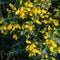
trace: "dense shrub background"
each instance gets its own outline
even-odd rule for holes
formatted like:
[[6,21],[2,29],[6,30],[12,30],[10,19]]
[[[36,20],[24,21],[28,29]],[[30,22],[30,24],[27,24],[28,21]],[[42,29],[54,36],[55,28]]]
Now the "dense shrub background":
[[60,0],[0,0],[0,60],[59,60],[60,56]]

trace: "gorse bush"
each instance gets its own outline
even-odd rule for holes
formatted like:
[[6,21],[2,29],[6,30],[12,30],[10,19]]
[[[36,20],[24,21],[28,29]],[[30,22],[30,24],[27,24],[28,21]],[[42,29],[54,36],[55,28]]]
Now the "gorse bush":
[[[1,45],[2,45],[1,48],[2,49],[6,49],[4,50],[8,52],[6,52],[7,54],[7,58],[10,58],[15,56],[19,56],[21,58],[18,60],[59,60],[60,54],[60,1],[58,0],[16,0],[16,2],[15,2],[12,0],[12,1],[8,3],[8,7],[6,3],[6,5],[5,8],[6,6],[6,12],[7,14],[0,19],[0,34],[1,38],[0,36],[2,42]],[[2,47],[3,46],[5,45],[5,47]]]

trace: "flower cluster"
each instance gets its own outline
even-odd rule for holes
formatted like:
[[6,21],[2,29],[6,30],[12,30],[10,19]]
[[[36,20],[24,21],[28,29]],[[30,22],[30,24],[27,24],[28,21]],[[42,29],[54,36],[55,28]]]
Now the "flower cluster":
[[[17,40],[21,37],[19,36],[22,35],[26,37],[26,41],[25,39],[27,45],[26,47],[26,51],[30,52],[29,53],[29,57],[38,56],[38,55],[40,56],[40,60],[45,60],[43,59],[50,60],[48,59],[52,60],[56,60],[55,57],[55,55],[60,54],[60,38],[59,40],[60,35],[59,34],[59,30],[58,26],[59,28],[59,23],[60,23],[58,19],[56,18],[59,17],[60,17],[59,13],[59,9],[55,8],[54,8],[53,12],[54,10],[55,14],[54,17],[51,12],[49,10],[50,6],[51,8],[52,2],[49,0],[33,0],[33,2],[30,1],[32,0],[23,1],[25,0],[20,0],[19,3],[20,6],[18,8],[11,3],[8,5],[10,6],[12,10],[10,11],[11,10],[7,9],[9,15],[8,16],[9,24],[7,21],[5,25],[4,23],[5,22],[4,20],[6,19],[2,19],[0,20],[1,28],[1,33],[5,34],[9,34],[7,33],[11,34],[13,39]],[[10,14],[13,14],[14,15],[14,19],[11,20],[10,18],[9,20]],[[58,35],[59,37],[57,37]],[[12,21],[13,20],[15,21]]]

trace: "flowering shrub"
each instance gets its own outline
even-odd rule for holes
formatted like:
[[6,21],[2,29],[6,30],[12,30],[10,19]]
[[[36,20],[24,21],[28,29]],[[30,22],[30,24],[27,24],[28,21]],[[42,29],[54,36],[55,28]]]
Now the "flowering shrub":
[[[25,51],[26,53],[24,54],[28,55],[28,58],[23,60],[28,60],[29,57],[29,60],[59,60],[59,57],[56,57],[60,55],[60,20],[59,22],[60,14],[60,9],[59,11],[60,6],[54,7],[52,2],[54,1],[50,0],[32,0],[34,1],[30,0],[25,0],[27,1],[23,0],[19,0],[15,5],[11,3],[9,3],[9,6],[11,9],[8,8],[6,9],[8,13],[8,16],[6,18],[2,18],[0,21],[0,26],[1,24],[0,29],[0,33],[4,35],[4,36],[9,35],[10,35],[12,40],[17,40],[15,41],[17,42],[12,45],[16,44],[17,43],[19,47],[15,48],[17,47],[13,47],[10,51],[7,51],[10,53],[7,53],[9,58],[11,55],[15,56],[13,55],[18,55],[19,52],[21,56],[22,55],[23,56],[22,52]],[[21,47],[22,45],[23,47],[23,48]],[[17,52],[18,50],[18,53],[15,53]]]

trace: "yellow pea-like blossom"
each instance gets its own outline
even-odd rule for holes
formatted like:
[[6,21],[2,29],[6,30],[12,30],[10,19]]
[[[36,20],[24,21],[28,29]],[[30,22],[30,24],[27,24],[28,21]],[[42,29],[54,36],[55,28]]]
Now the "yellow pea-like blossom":
[[50,40],[51,47],[52,45],[54,49],[55,47],[56,49],[57,45],[55,42],[56,41]]
[[27,11],[30,12],[31,10],[32,9],[28,7],[24,9]]
[[35,16],[38,14],[38,10],[37,7],[33,7],[32,11]]
[[51,26],[48,26],[48,30],[51,30]]
[[23,27],[28,28],[29,28],[29,25],[26,25]]
[[53,60],[57,60],[53,57],[51,59]]
[[15,14],[17,15],[20,14],[20,10],[17,10]]
[[20,25],[18,24],[14,24],[14,27],[17,29],[21,29]]
[[10,24],[7,26],[7,30],[11,30],[12,28],[12,24]]
[[23,12],[20,13],[20,18],[24,19],[25,17],[25,13]]
[[27,50],[25,51],[29,51],[30,45],[27,45],[25,49]]
[[46,20],[41,21],[46,24],[49,22]]
[[34,43],[30,45],[29,50],[32,51],[36,46]]
[[31,2],[29,2],[28,5],[28,7],[33,7],[33,3]]
[[36,54],[42,54],[42,52],[36,49],[33,49],[32,52]]
[[58,20],[53,20],[53,24],[56,26],[60,25],[59,24]]
[[56,43],[52,43],[54,44],[50,44],[55,48],[57,47],[57,44]]
[[40,25],[43,24],[38,20],[36,20],[36,23]]
[[50,17],[48,16],[50,15],[45,15],[46,18]]
[[34,0],[34,2],[37,2],[39,0]]
[[32,12],[30,12],[29,16],[33,16]]
[[7,12],[10,13],[11,13],[11,9],[10,11],[7,7]]
[[8,28],[4,25],[1,27],[3,28],[1,29],[6,31],[7,29]]
[[13,8],[14,7],[13,4],[10,3],[9,6]]
[[0,21],[0,23],[1,25],[4,21],[3,17]]
[[30,30],[31,32],[33,30],[33,26],[25,25],[24,27]]
[[44,39],[47,39],[48,37],[49,36],[44,36]]
[[50,40],[51,45],[52,44],[55,43],[54,40]]
[[13,36],[13,39],[17,40],[18,38],[18,37],[15,33]]
[[46,44],[50,44],[49,40],[47,38],[46,40]]
[[29,57],[36,56],[36,54],[34,53],[29,53]]
[[55,8],[54,11],[58,12],[59,10]]
[[24,0],[20,0],[20,5],[22,5],[23,1]]
[[25,5],[27,7],[33,7],[33,3],[31,2],[26,2]]
[[16,10],[16,8],[11,2],[9,5],[12,9],[12,10]]
[[45,58],[48,58],[48,54],[45,54]]
[[60,47],[57,47],[57,51],[60,55]]
[[31,44],[31,41],[27,40],[26,39],[26,43]]
[[33,29],[33,27],[31,25],[29,29],[31,32]]
[[49,49],[52,54],[54,51],[54,47],[50,46]]
[[41,12],[41,9],[39,9],[41,8],[37,9],[37,12],[40,16]]
[[45,32],[46,36],[45,34],[44,39],[46,39],[50,37],[49,33],[47,32]]
[[41,10],[41,11],[44,15],[46,12],[46,10]]
[[54,31],[54,34],[58,35],[59,34],[58,31]]

